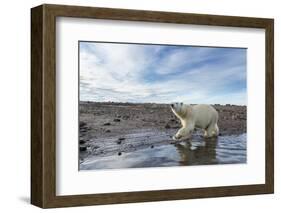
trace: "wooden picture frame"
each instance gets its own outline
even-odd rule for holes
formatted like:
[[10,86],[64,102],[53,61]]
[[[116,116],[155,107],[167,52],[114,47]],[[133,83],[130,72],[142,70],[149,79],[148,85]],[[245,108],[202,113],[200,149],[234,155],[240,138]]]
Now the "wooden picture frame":
[[[274,30],[274,19],[240,17],[163,12],[119,9],[101,8],[73,6],[51,5],[45,4],[31,9],[31,204],[44,208],[107,204],[158,201],[197,198],[261,194],[274,193]],[[140,191],[130,192],[59,196],[56,195],[56,66],[56,17],[88,18],[118,20],[185,24],[238,27],[257,28],[265,29],[266,39],[266,74],[266,139],[266,153],[265,184],[252,185],[230,186],[184,189],[178,189],[151,191]]]

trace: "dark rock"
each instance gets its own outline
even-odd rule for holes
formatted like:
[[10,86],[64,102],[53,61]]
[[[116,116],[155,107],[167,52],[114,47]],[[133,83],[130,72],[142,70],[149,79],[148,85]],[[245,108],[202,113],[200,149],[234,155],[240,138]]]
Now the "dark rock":
[[86,151],[87,150],[87,146],[80,146],[79,149],[81,151]]
[[154,145],[151,145],[151,148],[154,148]]
[[131,117],[128,115],[124,115],[122,118],[125,120],[129,119]]
[[118,138],[119,141],[122,141],[126,139],[123,137]]
[[121,154],[122,156],[122,152],[118,152],[119,157]]
[[104,132],[109,133],[112,131],[108,129]]
[[166,124],[165,127],[166,129],[170,129],[172,127],[168,124]]
[[103,124],[104,126],[108,126],[112,124],[109,122]]
[[82,121],[79,122],[79,127],[81,128],[86,126],[86,123]]
[[122,121],[118,118],[117,118],[112,121],[116,122],[118,122]]
[[81,139],[79,141],[80,144],[85,144],[87,142],[85,140]]
[[119,140],[118,139],[117,144],[121,144],[122,142],[123,141]]

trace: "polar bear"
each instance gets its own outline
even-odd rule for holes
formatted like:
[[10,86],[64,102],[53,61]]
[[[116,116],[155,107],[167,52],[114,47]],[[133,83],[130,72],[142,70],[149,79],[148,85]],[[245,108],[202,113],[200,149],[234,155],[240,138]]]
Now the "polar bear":
[[188,105],[181,103],[172,103],[170,106],[172,110],[173,113],[180,119],[182,126],[173,138],[175,140],[183,139],[187,139],[190,138],[193,131],[195,127],[199,128],[204,130],[204,137],[208,138],[211,137],[217,137],[219,134],[219,129],[217,124],[218,122],[218,113],[212,106],[205,104],[193,105],[195,106]]

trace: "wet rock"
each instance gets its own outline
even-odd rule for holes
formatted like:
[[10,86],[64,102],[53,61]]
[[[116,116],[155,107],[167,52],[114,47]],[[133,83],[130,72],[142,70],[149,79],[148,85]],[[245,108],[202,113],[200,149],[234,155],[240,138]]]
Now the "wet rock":
[[81,151],[86,151],[87,150],[87,146],[80,146],[79,149]]
[[104,132],[109,133],[112,131],[108,129]]
[[85,144],[87,142],[85,140],[81,139],[79,141],[80,144]]
[[108,126],[112,124],[109,122],[103,124],[104,126]]
[[118,140],[121,141],[125,140],[125,138],[123,137],[119,137]]
[[121,120],[118,118],[116,118],[112,121],[116,122],[120,122]]
[[82,128],[86,126],[86,123],[82,121],[79,122],[79,127]]
[[165,127],[166,129],[170,129],[172,127],[168,124],[166,124]]
[[122,118],[125,120],[129,119],[131,117],[128,115],[124,115]]

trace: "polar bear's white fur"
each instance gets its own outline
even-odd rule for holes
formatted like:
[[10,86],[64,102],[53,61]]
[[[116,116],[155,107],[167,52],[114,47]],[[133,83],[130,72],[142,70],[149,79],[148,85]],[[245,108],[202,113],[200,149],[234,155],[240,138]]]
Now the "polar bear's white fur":
[[218,120],[218,113],[212,106],[204,104],[196,105],[192,106],[181,103],[173,103],[172,105],[171,103],[171,108],[174,114],[180,119],[182,126],[173,138],[175,140],[182,139],[186,139],[190,138],[194,128],[199,128],[204,130],[204,137],[214,137],[218,136],[219,132],[219,129],[217,124]]

